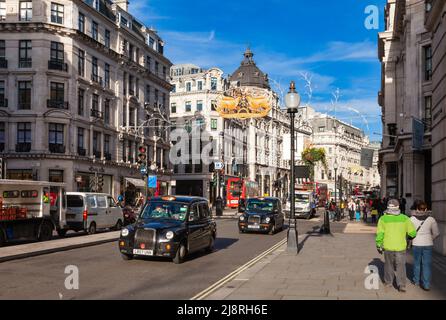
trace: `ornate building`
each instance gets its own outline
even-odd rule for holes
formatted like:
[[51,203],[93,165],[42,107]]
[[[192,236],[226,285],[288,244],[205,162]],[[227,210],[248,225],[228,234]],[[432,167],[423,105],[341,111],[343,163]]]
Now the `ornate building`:
[[[171,62],[163,55],[164,43],[155,31],[146,27],[128,13],[127,1],[94,0],[24,1],[5,0],[0,2],[0,155],[6,162],[6,177],[13,179],[29,179],[67,182],[68,191],[97,189],[117,195],[127,190],[130,198],[137,187],[144,188],[136,163],[138,145],[145,144],[149,149],[149,159],[160,181],[158,190],[166,194],[170,181],[169,163],[168,159],[169,143],[168,132],[160,130],[163,121],[155,122],[156,114],[168,112],[170,85],[167,79]],[[104,181],[101,189],[94,176],[100,176]],[[151,119],[146,127],[138,127],[147,119]]]

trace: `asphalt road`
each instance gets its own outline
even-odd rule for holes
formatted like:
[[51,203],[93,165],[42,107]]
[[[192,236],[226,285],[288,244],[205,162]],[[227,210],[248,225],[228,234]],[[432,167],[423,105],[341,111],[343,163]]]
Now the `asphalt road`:
[[[286,237],[286,230],[273,236],[254,234],[239,234],[235,220],[218,220],[218,238],[216,242],[216,249],[214,253],[207,255],[203,253],[193,255],[184,264],[176,265],[169,260],[151,259],[125,261],[121,259],[116,242],[8,262],[0,263],[0,299],[159,299],[163,300],[180,299],[189,299],[271,247]],[[67,276],[64,269],[70,265],[76,265],[79,270],[79,290],[67,290],[64,283]],[[299,230],[300,234],[313,230],[322,224],[317,221],[299,221]]]

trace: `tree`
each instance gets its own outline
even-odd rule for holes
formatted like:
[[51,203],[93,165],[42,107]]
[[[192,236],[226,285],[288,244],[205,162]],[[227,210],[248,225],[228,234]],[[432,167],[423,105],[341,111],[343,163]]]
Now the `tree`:
[[328,167],[326,157],[325,149],[321,148],[307,147],[302,153],[302,159],[306,166],[307,165],[310,169],[310,177],[314,182],[314,167],[319,163],[323,166],[326,172]]

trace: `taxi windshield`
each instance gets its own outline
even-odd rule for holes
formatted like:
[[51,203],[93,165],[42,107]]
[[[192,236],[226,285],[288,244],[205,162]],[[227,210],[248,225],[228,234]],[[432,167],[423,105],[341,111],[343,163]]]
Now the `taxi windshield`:
[[265,200],[253,199],[249,199],[246,208],[249,211],[259,211],[272,212],[274,207],[274,205],[273,201]]
[[145,206],[140,215],[140,219],[166,219],[180,221],[185,222],[188,208],[188,204],[170,201],[159,201],[157,202],[150,202]]

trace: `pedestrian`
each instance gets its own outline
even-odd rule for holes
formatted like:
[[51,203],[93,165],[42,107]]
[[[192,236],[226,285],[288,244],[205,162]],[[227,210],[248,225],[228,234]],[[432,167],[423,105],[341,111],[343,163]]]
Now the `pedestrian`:
[[365,202],[363,208],[363,219],[364,223],[367,223],[368,219],[368,215],[370,210],[370,205],[368,200],[366,201]]
[[361,216],[361,209],[360,202],[358,201],[355,206],[355,214],[356,222],[360,222]]
[[418,206],[424,201],[419,200],[415,200],[413,204],[410,208],[410,216],[412,216],[417,213],[416,212],[418,208]]
[[421,288],[426,291],[430,291],[431,279],[433,242],[440,234],[436,220],[431,216],[430,212],[428,212],[426,203],[420,201],[418,204],[417,210],[413,211],[412,217],[410,218],[417,229],[417,235],[412,243],[412,251],[414,259],[413,276],[412,280],[414,285],[418,286],[422,283]]
[[331,200],[328,207],[329,213],[329,219],[333,221],[334,221],[335,211],[335,207],[334,200]]
[[412,239],[416,237],[417,233],[414,225],[408,217],[402,214],[399,201],[395,199],[388,201],[388,205],[384,216],[379,220],[377,229],[376,242],[377,249],[380,254],[384,254],[385,263],[384,272],[384,281],[386,287],[392,287],[395,276],[398,289],[401,292],[406,292],[406,263],[407,241],[407,237]]
[[372,224],[376,224],[378,215],[379,214],[378,211],[374,205],[371,210]]
[[400,205],[400,209],[403,215],[404,213],[406,216],[406,203],[407,203],[405,198],[403,197],[401,197]]
[[354,203],[353,199],[350,199],[348,204],[348,208],[349,212],[350,221],[353,221],[354,220],[355,208],[355,201]]

